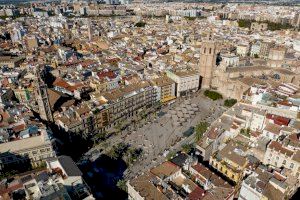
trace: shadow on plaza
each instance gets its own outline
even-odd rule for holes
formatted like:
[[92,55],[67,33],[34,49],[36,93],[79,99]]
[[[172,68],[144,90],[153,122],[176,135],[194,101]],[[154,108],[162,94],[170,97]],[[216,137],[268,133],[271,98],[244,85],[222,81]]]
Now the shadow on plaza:
[[126,164],[122,158],[114,159],[104,154],[103,154],[94,161],[88,161],[84,163],[79,166],[81,170],[84,174],[84,178],[90,187],[93,194],[96,199],[106,199],[108,200],[113,199],[124,200],[128,197],[126,192],[117,187],[118,181],[123,179],[124,172],[127,168]]

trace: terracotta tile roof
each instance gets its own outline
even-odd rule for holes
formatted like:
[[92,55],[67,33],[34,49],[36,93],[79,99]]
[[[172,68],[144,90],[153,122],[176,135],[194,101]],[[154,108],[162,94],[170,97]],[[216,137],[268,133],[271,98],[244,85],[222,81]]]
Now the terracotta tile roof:
[[[227,182],[220,177],[215,174],[209,169],[207,168],[203,165],[199,163],[191,167],[196,171],[197,171],[198,175],[200,175],[201,176],[196,176],[197,178],[202,179],[203,182],[207,181],[205,180],[210,180],[211,183],[216,187],[231,187]],[[204,176],[204,180],[203,178]]]
[[268,119],[269,119],[273,120],[275,124],[280,125],[280,126],[283,125],[287,126],[289,124],[290,120],[291,119],[280,116],[271,114],[267,114],[266,117]]
[[146,173],[146,174],[139,176],[136,178],[130,181],[130,184],[139,194],[141,196],[146,200],[152,200],[156,199],[163,200],[167,200],[168,198],[162,193],[158,187],[156,187],[151,181],[156,178],[155,177],[154,175],[150,173]]
[[167,161],[165,162],[160,165],[156,167],[151,169],[150,172],[155,175],[161,178],[168,177],[177,172],[180,170],[180,167],[179,167],[171,162],[169,161]]
[[188,195],[188,199],[191,200],[200,200],[204,198],[205,194],[205,190],[204,190],[197,186],[196,189],[195,189]]
[[300,150],[296,150],[298,151],[294,154],[292,159],[295,161],[299,162],[300,164]]
[[278,135],[280,134],[281,126],[275,124],[269,123],[267,123],[265,128],[264,129],[264,130],[272,133]]
[[272,141],[269,145],[268,148],[272,149],[283,154],[285,154],[290,157],[293,155],[293,151],[290,150],[282,146],[282,144],[280,144],[280,143],[276,141]]
[[65,88],[71,87],[70,86],[67,82],[62,79],[63,78],[58,77],[58,79],[57,77],[53,84],[55,86]]
[[269,199],[276,200],[280,200],[284,199],[284,195],[281,191],[277,189],[273,186],[272,187],[271,183],[268,183],[264,191],[263,192],[264,195]]
[[117,77],[115,73],[112,71],[106,71],[108,72],[103,71],[101,72],[100,72],[97,74],[100,79],[107,77],[110,79],[113,79]]
[[21,125],[14,126],[13,129],[14,132],[19,132],[25,130],[26,126],[26,124],[19,124]]

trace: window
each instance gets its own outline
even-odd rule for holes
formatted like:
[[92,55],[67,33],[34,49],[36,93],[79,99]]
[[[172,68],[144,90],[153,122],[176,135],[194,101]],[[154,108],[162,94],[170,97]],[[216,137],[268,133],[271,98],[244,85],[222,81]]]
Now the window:
[[204,53],[206,53],[206,48],[204,48]]
[[285,165],[286,164],[286,160],[284,160],[282,164]]
[[212,50],[210,47],[209,52],[210,55],[212,51]]
[[293,169],[294,165],[294,163],[291,163],[290,166],[291,169]]
[[236,176],[232,175],[232,179],[235,179],[235,177]]
[[47,150],[44,149],[40,149],[40,152],[43,153]]

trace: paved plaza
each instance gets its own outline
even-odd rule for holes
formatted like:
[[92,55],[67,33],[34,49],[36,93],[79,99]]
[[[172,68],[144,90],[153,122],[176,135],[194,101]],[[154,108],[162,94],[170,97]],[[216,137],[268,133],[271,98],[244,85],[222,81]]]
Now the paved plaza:
[[199,122],[204,121],[211,123],[221,115],[226,110],[223,106],[223,100],[213,101],[204,96],[199,92],[190,97],[183,97],[179,98],[171,105],[164,106],[161,110],[154,114],[149,115],[146,119],[141,121],[135,126],[131,125],[128,129],[120,133],[109,138],[90,150],[86,155],[90,158],[96,159],[100,154],[108,151],[112,146],[122,142],[130,144],[133,147],[143,149],[143,153],[139,160],[129,167],[125,172],[125,178],[130,178],[135,176],[139,173],[141,173],[154,166],[158,163],[160,163],[166,159],[162,154],[166,151],[176,151],[180,150],[182,144],[192,143],[194,139],[194,135],[186,136],[182,133],[188,132],[191,128],[196,126]]
[[146,170],[158,163],[162,162],[166,158],[161,154],[166,150],[178,151],[182,144],[192,142],[194,138],[194,134],[188,137],[184,137],[183,133],[187,131],[192,127],[194,127],[202,121],[210,123],[220,116],[225,110],[221,105],[224,101],[212,101],[200,94],[187,100],[182,98],[170,107],[166,107],[161,111],[167,113],[160,117],[156,118],[136,131],[125,137],[125,141],[135,147],[143,148],[144,153],[141,159],[127,170],[126,176],[131,177],[135,176],[136,174]]

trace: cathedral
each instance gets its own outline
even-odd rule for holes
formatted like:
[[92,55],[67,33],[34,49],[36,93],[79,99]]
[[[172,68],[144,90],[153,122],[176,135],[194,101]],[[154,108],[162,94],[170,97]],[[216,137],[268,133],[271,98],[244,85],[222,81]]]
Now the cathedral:
[[[287,83],[291,83],[297,86],[300,86],[300,65],[299,61],[290,61],[284,57],[286,51],[279,48],[271,49],[269,55],[266,59],[254,58],[241,58],[233,53],[223,52],[217,41],[210,35],[201,43],[199,66],[198,71],[200,72],[201,80],[201,89],[211,89],[217,91],[226,97],[234,98],[240,100],[242,97],[244,92],[248,90],[254,83],[262,83],[274,85],[279,84],[283,82]],[[219,54],[221,58],[221,62],[217,64],[217,58]]]

